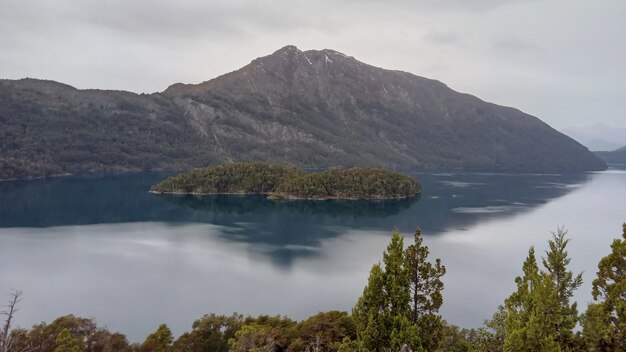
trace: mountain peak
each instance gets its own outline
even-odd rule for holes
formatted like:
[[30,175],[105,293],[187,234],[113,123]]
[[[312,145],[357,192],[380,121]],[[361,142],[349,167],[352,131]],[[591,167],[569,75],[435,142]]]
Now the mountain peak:
[[294,45],[287,45],[275,51],[272,55],[276,55],[287,54],[297,52],[302,52]]
[[321,50],[309,50],[306,52],[317,53],[322,53],[326,55],[336,56],[338,57],[351,58],[351,57],[345,54],[335,50],[331,49],[323,49]]
[[351,63],[361,63],[352,57],[332,49],[310,50],[303,51],[292,45],[288,45],[279,49],[270,55],[262,57],[252,62],[258,62],[258,60],[266,61],[267,60],[274,60],[278,59],[278,62],[282,63],[289,62],[311,65],[315,62],[320,62],[323,64],[327,64],[335,62],[337,60],[347,60]]
[[[333,49],[303,51],[289,44],[269,55],[258,58],[242,68],[198,85],[181,86],[167,91],[169,97],[184,97],[203,104],[201,108],[193,102],[185,102],[184,111],[193,111],[194,123],[199,124],[201,133],[237,145],[242,142],[236,136],[247,131],[246,139],[254,150],[265,148],[262,160],[286,160],[304,165],[382,165],[412,168],[460,168],[526,170],[573,170],[604,169],[604,163],[579,144],[558,133],[534,117],[513,109],[487,103],[473,96],[456,92],[440,82],[401,71],[383,69],[359,61]],[[234,160],[242,156],[233,150],[228,155]],[[308,160],[313,153],[318,162]],[[521,148],[525,149],[523,156],[516,151]],[[233,131],[234,124],[241,130]],[[306,150],[316,150],[311,154]]]

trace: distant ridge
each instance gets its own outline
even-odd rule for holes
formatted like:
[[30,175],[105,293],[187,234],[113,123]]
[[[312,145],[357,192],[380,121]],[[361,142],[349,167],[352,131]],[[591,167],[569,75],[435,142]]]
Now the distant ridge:
[[594,124],[592,125],[573,127],[567,127],[561,131],[586,146],[590,151],[611,151],[624,146],[626,138],[626,128],[615,126],[609,126],[598,124]]
[[613,151],[596,151],[595,153],[607,163],[611,165],[626,165],[626,145]]
[[382,166],[399,169],[458,169],[524,171],[577,171],[606,169],[606,164],[582,145],[539,120],[518,110],[485,102],[473,96],[456,92],[440,82],[399,71],[387,70],[368,65],[332,49],[301,51],[294,46],[287,46],[270,55],[256,59],[241,69],[199,84],[174,84],[161,93],[139,95],[123,91],[79,90],[60,83],[30,79],[0,81],[0,178],[38,176],[70,172],[192,168],[223,161],[271,161],[318,168],[360,166]]

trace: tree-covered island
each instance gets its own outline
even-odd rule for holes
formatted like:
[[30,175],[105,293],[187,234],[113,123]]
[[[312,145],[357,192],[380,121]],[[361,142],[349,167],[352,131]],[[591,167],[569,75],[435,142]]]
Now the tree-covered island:
[[412,197],[420,193],[420,184],[410,176],[380,168],[363,168],[333,169],[318,173],[309,173],[292,166],[266,163],[229,163],[204,168],[168,178],[152,187],[150,192],[160,194],[194,194],[198,195],[221,194],[264,194],[271,198],[282,199],[394,199]]

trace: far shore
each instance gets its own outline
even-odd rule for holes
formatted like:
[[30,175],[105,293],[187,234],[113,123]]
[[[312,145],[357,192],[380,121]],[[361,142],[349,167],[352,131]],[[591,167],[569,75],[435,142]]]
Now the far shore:
[[150,190],[149,193],[161,195],[163,194],[168,195],[185,195],[204,196],[227,195],[235,195],[239,196],[254,195],[263,195],[272,200],[317,200],[321,201],[328,200],[398,200],[416,197],[422,192],[418,192],[413,195],[394,197],[368,197],[364,198],[344,197],[313,197],[309,198],[305,197],[299,197],[287,194],[266,193],[240,192],[235,192],[227,193],[229,192],[212,193],[190,192],[163,192]]

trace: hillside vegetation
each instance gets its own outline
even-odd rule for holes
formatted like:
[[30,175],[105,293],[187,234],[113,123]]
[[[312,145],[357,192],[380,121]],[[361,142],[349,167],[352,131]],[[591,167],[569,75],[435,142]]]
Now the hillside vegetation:
[[180,169],[208,164],[217,160],[212,149],[203,141],[203,136],[195,130],[183,116],[184,112],[172,102],[157,95],[148,96],[116,91],[77,90],[69,86],[49,81],[28,80],[0,81],[0,179],[30,177],[79,172],[99,172],[156,169]]
[[292,166],[261,163],[232,163],[207,167],[168,178],[152,187],[150,192],[159,193],[204,194],[266,194],[275,190],[277,186],[289,178],[297,177],[304,172]]
[[265,194],[272,198],[301,199],[384,199],[405,198],[414,196],[420,192],[420,185],[410,176],[378,168],[366,168],[334,169],[319,173],[307,173],[292,166],[262,163],[231,163],[204,168],[169,178],[152,187],[150,192],[157,193],[186,194]]
[[287,179],[277,187],[270,196],[280,198],[319,198],[358,199],[387,199],[413,197],[420,192],[420,186],[412,177],[378,168],[353,168],[349,169],[333,169],[322,173],[302,174]]

